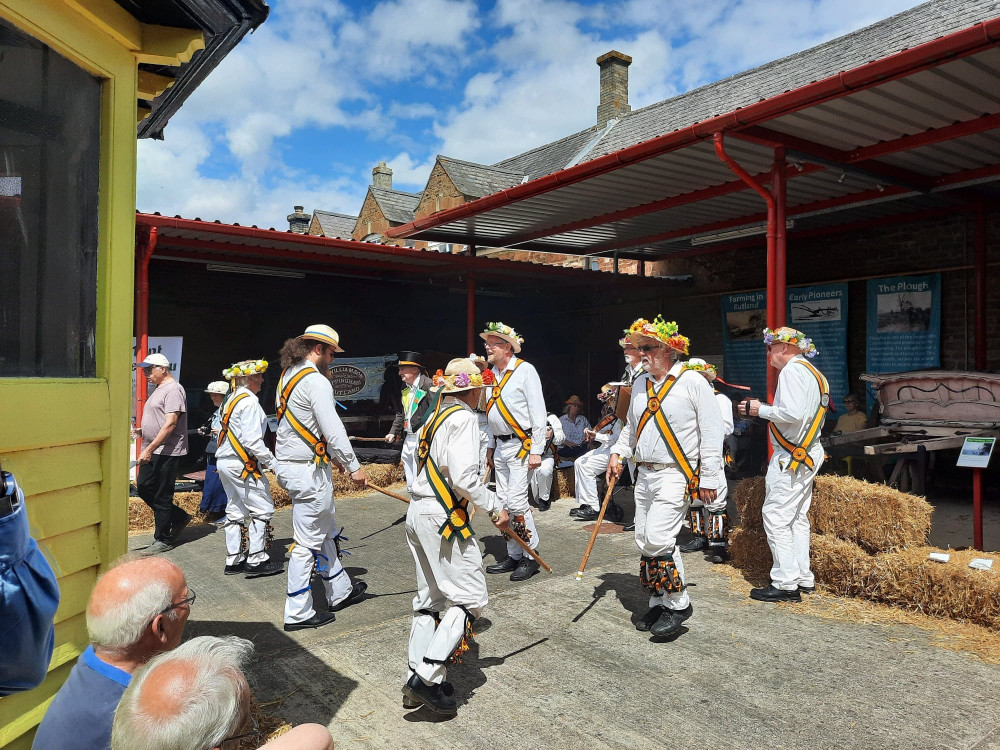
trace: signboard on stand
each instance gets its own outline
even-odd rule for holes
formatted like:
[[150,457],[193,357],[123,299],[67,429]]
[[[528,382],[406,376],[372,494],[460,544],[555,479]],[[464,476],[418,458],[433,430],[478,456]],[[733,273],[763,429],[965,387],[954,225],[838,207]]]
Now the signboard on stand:
[[801,331],[811,338],[817,350],[816,356],[810,360],[828,379],[831,393],[831,401],[838,409],[844,396],[850,391],[847,367],[848,284],[843,283],[796,287],[787,289],[787,301],[786,318],[789,326]]
[[331,378],[336,398],[340,401],[378,400],[385,377],[385,368],[397,360],[396,355],[385,355],[374,357],[352,358],[337,358],[331,367]]

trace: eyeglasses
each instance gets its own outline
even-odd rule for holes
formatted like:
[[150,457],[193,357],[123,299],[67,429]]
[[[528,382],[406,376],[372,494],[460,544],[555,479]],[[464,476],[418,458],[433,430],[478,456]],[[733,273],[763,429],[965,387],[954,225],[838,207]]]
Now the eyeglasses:
[[188,596],[180,601],[165,608],[158,614],[167,614],[173,609],[181,607],[185,605],[192,605],[196,599],[196,592],[190,587],[188,587]]
[[647,353],[654,351],[654,350],[662,348],[662,345],[640,345],[636,347],[640,352]]
[[[253,730],[225,738],[220,742],[220,748],[231,742],[238,741],[244,738],[259,736],[261,732],[258,721],[255,716],[250,714]],[[239,745],[234,745],[230,747],[236,747]]]

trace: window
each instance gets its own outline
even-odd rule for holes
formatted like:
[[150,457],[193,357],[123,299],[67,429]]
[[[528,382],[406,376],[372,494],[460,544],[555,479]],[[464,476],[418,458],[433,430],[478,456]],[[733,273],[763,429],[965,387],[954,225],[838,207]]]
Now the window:
[[96,372],[96,349],[99,157],[101,82],[28,35],[0,19],[0,377],[93,377]]

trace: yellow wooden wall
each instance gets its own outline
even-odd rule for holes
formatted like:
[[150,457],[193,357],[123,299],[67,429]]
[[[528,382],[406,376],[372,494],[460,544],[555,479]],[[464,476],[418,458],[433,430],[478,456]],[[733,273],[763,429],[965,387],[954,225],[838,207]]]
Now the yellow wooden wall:
[[101,568],[127,551],[128,452],[130,420],[135,189],[136,59],[133,48],[141,39],[141,26],[110,0],[0,0],[0,16],[104,81],[102,101],[99,221],[97,379],[0,379],[0,412],[3,416],[0,445],[4,469],[14,472],[26,493],[31,532],[59,578],[61,601],[56,618],[55,648],[46,681],[35,690],[0,699],[0,747],[29,748],[35,728],[50,701],[88,641],[84,613],[90,590]]

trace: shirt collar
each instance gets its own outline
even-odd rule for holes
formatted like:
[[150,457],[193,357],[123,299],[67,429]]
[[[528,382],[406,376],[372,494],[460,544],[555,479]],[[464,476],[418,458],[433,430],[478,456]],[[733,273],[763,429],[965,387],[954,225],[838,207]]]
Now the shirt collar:
[[516,355],[512,355],[506,366],[503,371],[497,371],[495,367],[494,370],[498,376],[501,376],[508,371],[513,370],[519,360]]
[[447,393],[447,397],[445,401],[449,406],[454,405],[458,405],[462,407],[468,411],[474,411],[470,406],[463,401],[459,399],[453,395]]
[[115,682],[125,687],[129,685],[131,678],[130,674],[112,665],[105,662],[98,657],[95,652],[92,645],[89,645],[82,655],[82,659],[87,666],[102,676]]

